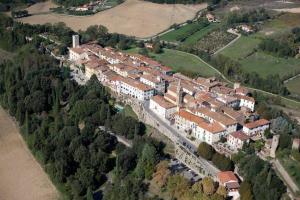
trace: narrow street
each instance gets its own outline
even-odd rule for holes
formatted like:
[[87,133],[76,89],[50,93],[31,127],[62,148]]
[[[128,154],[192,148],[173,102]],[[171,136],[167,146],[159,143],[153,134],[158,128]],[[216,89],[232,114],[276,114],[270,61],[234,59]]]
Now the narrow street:
[[[169,130],[173,135],[173,136],[174,137],[170,138],[177,146],[177,142],[178,143],[186,149],[184,150],[188,150],[190,155],[187,155],[187,157],[191,157],[193,160],[195,157],[195,153],[197,150],[197,146],[194,144],[188,139],[182,135],[181,135],[177,129],[170,125],[170,123],[166,120],[159,117],[149,109],[149,101],[146,101],[143,106],[144,110],[153,118],[158,122],[159,122],[159,126],[163,126]],[[216,175],[220,170],[215,167],[212,163],[206,160],[199,156],[197,156],[197,160],[198,164],[202,166],[202,168],[206,171],[211,172],[212,175]]]

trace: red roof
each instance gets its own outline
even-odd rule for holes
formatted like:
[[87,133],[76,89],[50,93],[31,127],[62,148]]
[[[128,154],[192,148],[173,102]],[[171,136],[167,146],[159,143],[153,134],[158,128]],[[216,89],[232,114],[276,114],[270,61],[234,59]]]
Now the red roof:
[[224,172],[219,172],[217,175],[219,180],[221,184],[224,184],[230,182],[238,182],[238,180],[234,173],[231,171],[222,171]]
[[250,137],[246,135],[246,134],[241,131],[237,131],[235,132],[234,132],[230,134],[231,136],[240,140],[245,141],[249,139]]
[[245,124],[244,126],[248,128],[248,129],[252,129],[262,126],[270,124],[270,122],[268,120],[264,119],[259,119],[259,120]]

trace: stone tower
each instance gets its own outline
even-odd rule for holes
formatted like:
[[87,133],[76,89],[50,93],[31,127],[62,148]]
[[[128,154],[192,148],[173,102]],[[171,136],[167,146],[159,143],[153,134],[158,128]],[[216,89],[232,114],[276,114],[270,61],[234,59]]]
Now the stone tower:
[[79,46],[80,44],[79,39],[79,35],[73,35],[72,38],[72,47],[75,48]]
[[183,91],[181,85],[181,80],[179,79],[177,87],[177,95],[176,102],[178,112],[179,110],[182,106],[183,98]]

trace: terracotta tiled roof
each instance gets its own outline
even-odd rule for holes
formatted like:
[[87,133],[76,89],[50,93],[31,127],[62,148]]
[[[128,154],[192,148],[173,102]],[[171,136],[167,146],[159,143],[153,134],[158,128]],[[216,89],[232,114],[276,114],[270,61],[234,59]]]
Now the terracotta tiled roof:
[[202,123],[204,120],[204,119],[189,112],[185,110],[181,109],[180,109],[178,113],[179,116],[187,120],[198,124],[198,123]]
[[164,98],[167,100],[173,101],[175,104],[176,100],[176,96],[175,98],[174,96],[169,94],[170,93],[165,93]]
[[253,102],[254,103],[255,103],[255,99],[252,97],[242,95],[238,95],[237,93],[236,97],[239,99],[242,99]]
[[222,171],[224,172],[219,172],[217,175],[219,180],[221,184],[224,184],[230,182],[238,182],[238,180],[234,173],[231,171]]
[[166,109],[172,108],[176,107],[176,105],[164,99],[162,96],[157,95],[155,96],[154,96],[150,99],[152,100],[158,104],[162,107]]
[[237,122],[234,120],[228,117],[223,114],[216,112],[214,112],[210,110],[207,108],[199,108],[195,111],[201,113],[202,113],[210,118],[211,118],[215,121],[227,126],[236,124]]
[[250,129],[252,129],[262,126],[270,124],[270,122],[268,120],[264,119],[258,119],[260,120],[256,120],[256,121],[245,124],[244,126]]
[[147,91],[152,90],[153,88],[138,81],[130,78],[122,78],[120,81],[124,82],[126,84],[138,89],[138,90]]
[[240,139],[238,140],[244,141],[248,140],[250,137],[246,135],[246,134],[241,131],[237,131],[230,134],[230,135],[235,138]]
[[185,110],[181,109],[178,113],[179,116],[187,120],[195,123],[201,128],[213,134],[215,133],[219,133],[225,131],[225,129],[217,123],[210,123],[208,122],[204,119]]
[[147,75],[142,75],[141,78],[145,79],[153,83],[160,83],[162,81],[161,78],[157,77],[159,76]]

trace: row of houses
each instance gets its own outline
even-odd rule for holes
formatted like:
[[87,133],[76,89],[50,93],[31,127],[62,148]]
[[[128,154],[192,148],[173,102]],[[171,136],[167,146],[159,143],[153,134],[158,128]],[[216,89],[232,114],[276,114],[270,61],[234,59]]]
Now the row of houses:
[[227,138],[228,145],[235,149],[241,148],[242,144],[250,138],[255,137],[260,137],[263,132],[269,128],[269,121],[262,119],[257,120],[257,115],[255,112],[255,99],[251,97],[249,91],[236,83],[232,89],[225,83],[220,81],[213,77],[209,78],[200,77],[193,79],[178,73],[173,73],[170,67],[165,66],[158,62],[150,58],[136,54],[128,54],[109,47],[104,48],[95,43],[91,43],[80,45],[78,36],[73,36],[73,47],[69,49],[69,60],[73,63],[73,67],[84,71],[85,76],[89,78],[94,75],[105,85],[118,94],[127,96],[141,102],[150,100],[150,109],[159,117],[163,119],[168,120],[179,130],[194,138],[200,142],[206,142],[211,145],[218,142],[223,138]]

